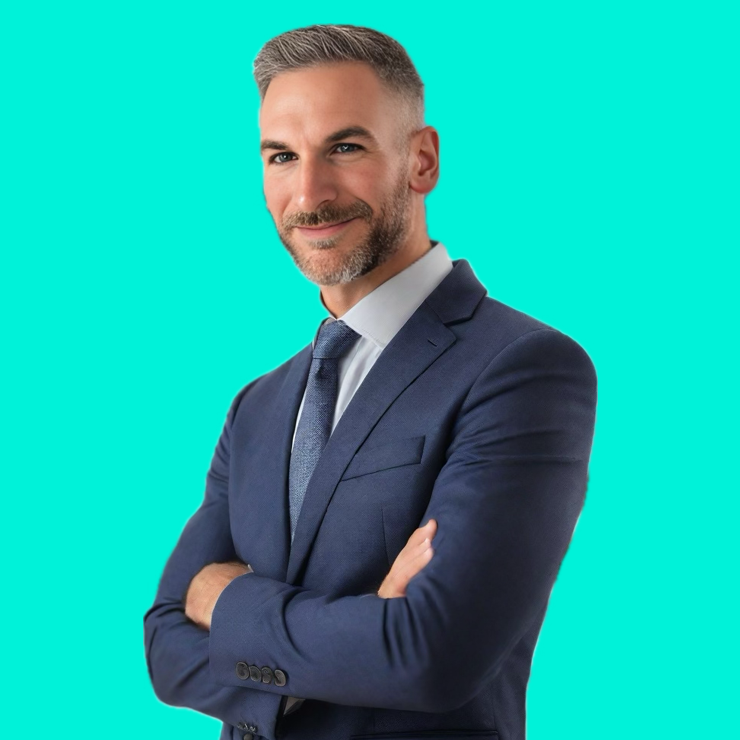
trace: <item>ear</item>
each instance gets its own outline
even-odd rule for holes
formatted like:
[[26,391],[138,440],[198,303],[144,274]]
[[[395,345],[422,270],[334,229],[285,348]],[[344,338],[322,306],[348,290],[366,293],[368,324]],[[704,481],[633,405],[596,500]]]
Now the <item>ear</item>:
[[413,136],[411,146],[411,165],[410,186],[412,190],[423,195],[428,194],[436,186],[439,176],[439,135],[436,129],[430,126],[425,126]]

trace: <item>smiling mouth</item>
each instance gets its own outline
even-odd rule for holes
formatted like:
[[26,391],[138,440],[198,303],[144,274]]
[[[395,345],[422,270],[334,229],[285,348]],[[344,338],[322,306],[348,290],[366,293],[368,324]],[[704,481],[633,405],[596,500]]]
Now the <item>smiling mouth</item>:
[[310,241],[326,239],[337,235],[345,229],[350,224],[355,221],[357,217],[355,217],[345,221],[332,224],[317,226],[299,226],[295,227],[301,234],[304,238]]
[[354,217],[345,221],[328,224],[324,224],[317,226],[301,226],[295,227],[302,230],[313,231],[322,231],[334,228],[348,223],[354,220]]

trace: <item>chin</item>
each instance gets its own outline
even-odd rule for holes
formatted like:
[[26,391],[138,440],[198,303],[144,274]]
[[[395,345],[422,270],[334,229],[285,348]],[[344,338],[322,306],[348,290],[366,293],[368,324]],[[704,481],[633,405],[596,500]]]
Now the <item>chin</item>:
[[326,286],[348,283],[367,273],[372,267],[360,253],[339,254],[333,252],[329,254],[313,254],[295,262],[306,278],[319,285]]
[[320,240],[305,240],[301,237],[292,235],[289,239],[286,234],[281,234],[281,240],[291,255],[297,267],[308,280],[320,286],[327,286],[350,282],[366,273],[374,266],[363,246],[362,238],[346,239],[344,234]]
[[327,260],[328,255],[315,255],[306,256],[297,263],[299,268],[306,278],[319,285],[334,285],[346,281],[346,276],[349,270],[345,260],[339,259],[333,256]]

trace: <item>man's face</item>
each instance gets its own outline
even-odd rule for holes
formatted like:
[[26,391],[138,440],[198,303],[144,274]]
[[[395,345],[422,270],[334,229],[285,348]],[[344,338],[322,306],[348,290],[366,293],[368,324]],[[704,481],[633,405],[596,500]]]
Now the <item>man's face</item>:
[[350,281],[371,271],[399,249],[408,231],[410,198],[408,145],[402,142],[402,103],[381,82],[369,65],[356,63],[344,63],[286,72],[275,77],[268,87],[260,112],[265,201],[281,240],[306,278],[320,285],[333,285]]

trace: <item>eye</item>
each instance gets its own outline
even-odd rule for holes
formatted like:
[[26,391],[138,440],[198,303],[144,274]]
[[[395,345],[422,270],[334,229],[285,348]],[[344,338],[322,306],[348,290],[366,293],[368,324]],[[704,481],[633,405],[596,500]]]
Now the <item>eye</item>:
[[293,153],[289,152],[280,152],[269,157],[268,161],[269,163],[282,164],[289,160],[278,159],[281,157],[294,157]]
[[[354,151],[358,150],[362,148],[360,145],[348,143],[342,143],[337,145],[336,150],[340,153],[350,153]],[[350,147],[352,149],[344,149],[342,152],[341,150],[346,147]]]

